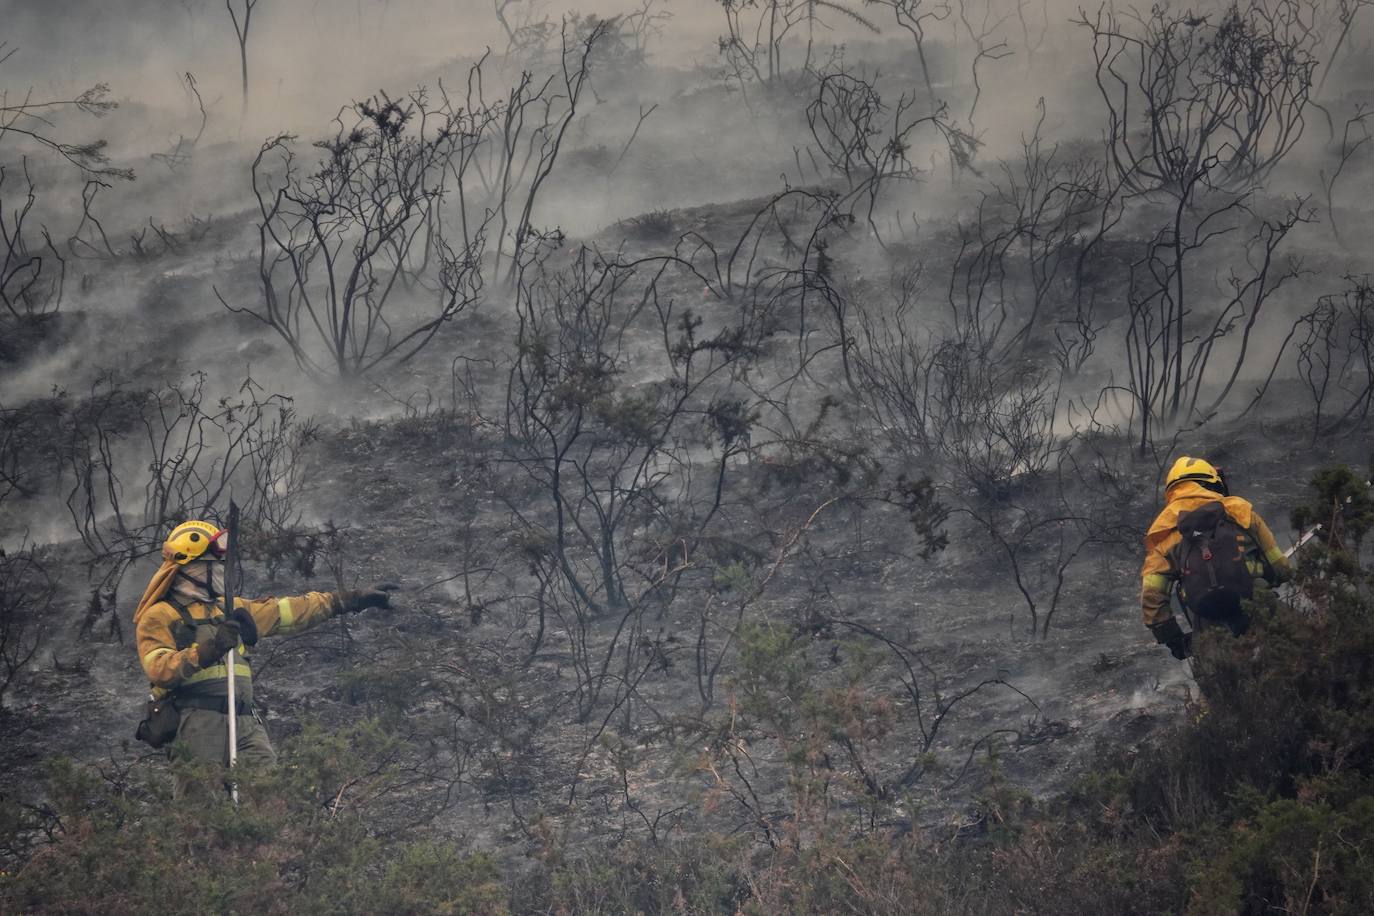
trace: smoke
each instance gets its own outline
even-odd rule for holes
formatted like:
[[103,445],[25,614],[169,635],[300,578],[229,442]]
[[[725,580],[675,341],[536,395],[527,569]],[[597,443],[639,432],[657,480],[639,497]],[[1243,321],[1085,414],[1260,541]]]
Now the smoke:
[[[113,164],[134,167],[139,179],[100,189],[94,204],[114,248],[127,256],[140,232],[151,253],[113,267],[94,260],[73,260],[64,311],[88,317],[62,346],[44,349],[4,379],[7,404],[43,396],[55,385],[79,391],[104,367],[181,378],[192,366],[210,366],[228,378],[254,377],[299,399],[303,410],[378,417],[400,409],[393,399],[365,385],[345,393],[303,378],[270,328],[224,312],[216,293],[238,307],[258,304],[253,202],[248,166],[266,136],[298,134],[302,164],[314,161],[309,142],[330,135],[339,108],[383,89],[397,97],[421,84],[461,94],[469,62],[494,48],[483,92],[496,99],[517,76],[520,61],[500,62],[507,40],[490,4],[476,0],[259,0],[250,25],[248,106],[242,113],[238,46],[228,14],[220,0],[57,0],[5,4],[3,41],[16,52],[0,68],[9,99],[30,88],[37,98],[69,98],[98,82],[108,83],[122,108],[99,120],[64,109],[52,121],[67,143],[108,138]],[[710,0],[670,0],[653,8],[671,15],[648,40],[649,68],[595,74],[553,178],[539,204],[536,222],[612,247],[636,228],[621,221],[658,211],[672,227],[729,232],[733,213],[668,212],[751,199],[823,178],[801,154],[810,140],[799,112],[806,99],[729,81],[715,40],[726,27],[721,7]],[[987,177],[999,178],[998,159],[1014,159],[1038,122],[1046,144],[1096,151],[1102,119],[1088,33],[1073,22],[1075,3],[1027,4],[982,40],[993,52],[979,61],[976,107],[968,52],[977,9],[931,26],[928,51],[934,91],[952,118],[981,141],[979,161]],[[926,104],[914,45],[879,6],[865,7],[880,36],[842,16],[815,30],[814,67],[839,66],[882,77],[889,106],[905,93]],[[941,164],[938,138],[922,135],[910,153],[921,180],[894,188],[890,209],[919,227],[903,240],[917,257],[952,217],[969,215],[983,186]],[[36,164],[42,219],[59,239],[80,221],[80,180],[69,165]],[[512,21],[527,10],[556,22],[576,13],[626,14],[642,8],[627,0],[580,7],[566,2],[510,6]],[[208,114],[208,130],[186,162],[175,169],[153,157],[195,134],[201,115],[183,75],[193,73]],[[1266,369],[1287,325],[1256,336],[1246,382]],[[403,371],[380,381],[403,398],[441,378]],[[162,251],[151,227],[167,230],[184,248]],[[1324,138],[1314,128],[1301,152],[1305,167]],[[1357,54],[1348,53],[1334,79],[1360,66]],[[504,309],[503,295],[489,286],[486,308]],[[1292,312],[1304,300],[1295,292],[1280,305]],[[1200,281],[1219,289],[1227,279],[1218,272]],[[863,251],[863,270],[887,257]],[[462,354],[470,343],[455,335],[447,344]],[[0,153],[21,148],[5,138]],[[1084,390],[1104,379],[1089,373]]]
[[[658,518],[678,527],[671,502],[715,482],[720,502],[682,544],[709,591],[712,565],[759,562],[782,580],[816,571],[810,596],[778,601],[780,621],[830,614],[829,596],[887,633],[912,632],[911,606],[921,607],[922,650],[947,698],[995,671],[1039,700],[1044,719],[1106,723],[1121,710],[1174,707],[1191,680],[1149,640],[1134,614],[1136,543],[1119,547],[1149,521],[1147,482],[1170,449],[1193,449],[1204,435],[1253,459],[1274,449],[1269,479],[1301,480],[1302,468],[1258,429],[1182,416],[1158,427],[1154,459],[1136,454],[1126,352],[1128,280],[1161,221],[1151,194],[1134,197],[1095,256],[1065,265],[1097,271],[1082,284],[1054,284],[1027,319],[1027,248],[1044,241],[1025,231],[985,262],[991,279],[971,294],[950,271],[980,240],[1005,228],[1008,188],[1027,186],[1020,155],[1037,130],[1047,156],[1102,165],[1104,113],[1088,30],[1073,24],[1077,3],[1000,0],[1007,17],[981,17],[978,1],[929,26],[929,92],[914,44],[877,3],[848,3],[883,28],[879,36],[843,15],[794,34],[783,73],[769,88],[731,73],[716,42],[726,23],[718,0],[661,0],[652,8],[672,13],[647,40],[647,67],[623,43],[597,62],[530,223],[569,234],[547,266],[565,268],[584,241],[628,258],[668,253],[684,231],[715,242],[725,261],[735,240],[747,237],[731,287],[681,271],[664,277],[659,305],[699,320],[703,359],[731,323],[758,321],[760,358],[720,376],[722,417],[739,416],[741,451],[728,475],[702,476],[712,410],[673,430],[681,440],[648,455],[640,475],[662,476],[653,504],[604,541],[641,564],[659,619],[635,618],[623,655],[630,666],[654,627],[698,626],[657,567]],[[239,310],[264,307],[260,202],[249,170],[265,139],[288,133],[306,180],[330,152],[311,143],[336,136],[340,110],[383,90],[397,100],[418,87],[464,99],[470,65],[489,48],[481,96],[502,100],[525,67],[563,92],[557,53],[511,55],[490,0],[258,0],[249,36],[247,105],[241,96],[239,50],[223,0],[32,0],[4,4],[0,83],[8,98],[67,99],[104,82],[121,105],[101,119],[66,105],[46,113],[48,128],[65,144],[107,139],[111,165],[135,169],[136,181],[107,180],[91,204],[115,257],[88,220],[75,245],[87,175],[36,146],[0,132],[0,164],[30,152],[38,197],[33,217],[69,255],[63,312],[25,358],[0,366],[0,407],[36,406],[56,388],[79,401],[108,369],[132,388],[162,390],[204,373],[206,405],[236,400],[249,376],[260,392],[291,397],[296,418],[326,430],[271,487],[296,499],[287,522],[357,524],[349,575],[396,565],[435,580],[434,601],[483,601],[444,577],[460,560],[456,531],[467,524],[475,555],[491,550],[497,604],[561,612],[557,586],[532,598],[530,561],[501,544],[545,474],[499,434],[504,414],[522,394],[506,373],[515,357],[515,291],[488,274],[480,303],[449,324],[413,359],[352,380],[306,375],[277,331]],[[948,434],[965,452],[892,448],[852,396],[865,382],[844,363],[866,344],[840,312],[896,315],[895,277],[924,268],[908,319],[918,342],[963,344],[948,330],[979,309],[1029,323],[1024,340],[950,396]],[[844,213],[816,229],[817,208],[759,215],[781,190],[841,187],[848,179],[812,155],[804,109],[815,93],[815,73],[843,69],[875,82],[886,106],[874,143],[884,143],[896,107],[913,119],[933,114],[929,97],[978,153],[960,169],[939,129],[913,131],[871,226]],[[1311,268],[1269,302],[1228,408],[1242,406],[1311,296],[1360,266],[1367,162],[1346,171],[1348,251],[1316,224],[1294,230],[1291,249],[1312,255]],[[933,565],[882,559],[911,553],[911,528],[867,527],[854,507],[842,550],[786,517],[824,499],[892,515],[902,475],[934,477],[952,510],[952,550]],[[0,546],[55,543],[62,556],[86,558],[69,505],[73,471],[42,441],[25,457],[49,466],[41,491],[0,506]],[[1050,436],[1024,435],[1031,447],[979,496],[953,478],[984,436],[989,466],[1009,452],[1000,415],[1041,409],[1000,390],[1042,370],[1057,385]],[[633,422],[634,394],[662,383],[676,331],[634,327],[615,354],[614,386]],[[1189,316],[1204,319],[1248,266],[1240,232],[1211,244],[1188,275]],[[109,461],[134,515],[152,474],[146,431],[127,415]],[[1096,350],[1078,371],[1055,372],[1055,335],[1074,319],[1073,288],[1100,299],[1090,323]],[[1315,115],[1281,176],[1283,190],[1309,193],[1331,164],[1329,135]],[[521,2],[510,16],[625,15],[645,8],[633,0]],[[1023,722],[1037,714],[1018,691],[987,691],[971,726]],[[432,275],[399,280],[386,315],[399,329],[434,300]],[[1022,552],[1011,557],[962,514],[977,498]],[[499,660],[518,644],[519,621],[490,644],[474,626],[451,634]],[[569,497],[575,512],[601,512],[597,486],[630,506],[614,476]],[[468,359],[478,366],[476,417],[452,380]],[[603,432],[589,424],[567,460],[592,462]],[[153,570],[146,558],[124,573],[125,605]],[[1067,442],[1076,465],[1025,472]],[[1331,77],[1334,87],[1369,65],[1352,49]],[[1031,598],[1052,639],[1024,637]],[[1279,180],[1256,196],[1256,213],[1276,210]],[[1218,367],[1239,352],[1235,335],[1211,348]],[[975,73],[969,32],[991,22]],[[438,422],[367,424],[442,409]],[[550,664],[528,692],[562,690]],[[1095,227],[1061,233],[1072,255]],[[665,688],[682,694],[682,667],[664,675]],[[722,662],[740,638],[722,627]],[[652,707],[636,697],[624,705],[626,718]],[[820,287],[844,291],[832,310]],[[932,361],[926,377],[958,373]],[[1076,549],[1080,530],[1105,532]],[[712,596],[699,619],[704,647]],[[812,73],[799,72],[810,38]],[[271,199],[280,171],[260,186]]]

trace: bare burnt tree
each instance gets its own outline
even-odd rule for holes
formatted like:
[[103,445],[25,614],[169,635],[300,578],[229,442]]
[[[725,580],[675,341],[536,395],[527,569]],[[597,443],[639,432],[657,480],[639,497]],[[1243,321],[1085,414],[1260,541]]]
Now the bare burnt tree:
[[[1059,374],[1077,369],[1091,352],[1100,326],[1093,316],[1096,290],[1088,276],[1103,238],[1119,217],[1104,171],[1087,161],[1065,157],[1041,144],[1038,131],[1023,143],[1023,159],[1000,164],[1001,177],[983,191],[972,217],[958,229],[955,258],[946,275],[931,276],[920,265],[893,273],[885,284],[861,283],[845,294],[855,316],[850,378],[856,398],[901,453],[915,460],[938,460],[962,482],[988,497],[1000,497],[1044,471],[1058,448],[1053,428],[1060,392]],[[935,290],[944,285],[946,318],[936,318]],[[1058,374],[1039,357],[1048,349],[1060,364]]]
[[[555,167],[565,137],[578,112],[581,95],[590,78],[593,53],[617,25],[613,20],[596,20],[580,31],[570,20],[563,21],[559,70],[541,82],[526,70],[506,98],[486,151],[485,167],[480,172],[488,186],[489,208],[497,214],[498,246],[495,271],[499,274],[502,255],[508,256],[507,284],[517,287],[522,271],[539,257],[542,240],[562,234],[541,230],[534,223],[536,203]],[[505,250],[509,238],[510,252]]]
[[108,259],[113,260],[119,257],[119,252],[112,246],[103,224],[94,209],[94,203],[100,191],[110,189],[111,185],[99,179],[92,178],[87,180],[81,194],[82,204],[81,219],[67,241],[68,251],[74,257],[83,258]]
[[865,4],[883,7],[890,11],[897,25],[910,34],[915,44],[929,103],[933,109],[938,106],[926,53],[927,30],[933,25],[945,21],[952,13],[952,7],[942,0],[864,0]]
[[1328,168],[1323,168],[1319,174],[1325,194],[1327,220],[1337,241],[1342,241],[1337,213],[1336,190],[1338,182],[1352,161],[1357,161],[1361,150],[1374,138],[1370,131],[1370,120],[1374,113],[1362,105],[1357,105],[1353,114],[1346,120],[1342,133],[1339,146],[1335,151],[1335,163]]
[[718,38],[718,48],[731,76],[743,90],[750,82],[772,87],[786,71],[785,57],[789,46],[804,37],[805,49],[800,69],[804,71],[812,68],[815,31],[827,27],[821,16],[836,16],[857,24],[876,34],[880,31],[876,25],[842,0],[719,0],[725,17],[726,34]]
[[1313,309],[1298,318],[1288,339],[1294,342],[1297,374],[1312,402],[1312,438],[1314,443],[1322,436],[1334,433],[1345,425],[1367,420],[1374,405],[1374,290],[1368,277],[1347,276],[1347,286],[1342,292],[1321,297]]
[[[1162,427],[1210,418],[1230,396],[1247,360],[1263,309],[1285,283],[1301,274],[1301,263],[1279,254],[1286,236],[1297,226],[1313,219],[1305,199],[1297,199],[1279,217],[1255,215],[1243,197],[1230,197],[1191,214],[1180,202],[1172,207],[1172,217],[1151,238],[1142,257],[1132,264],[1128,291],[1129,323],[1126,333],[1127,386],[1138,447],[1144,452]],[[1249,232],[1254,231],[1241,245],[1239,265],[1223,276],[1221,269],[1212,269],[1224,253],[1227,236]],[[1222,276],[1224,293],[1218,303],[1197,295],[1194,272]]]
[[[1051,320],[1056,328],[1057,353],[1063,366],[1080,366],[1092,349],[1095,291],[1084,277],[1104,238],[1120,218],[1119,208],[1113,206],[1116,189],[1098,164],[1046,145],[1040,136],[1046,113],[1042,99],[1034,133],[1022,141],[1022,156],[1015,161],[999,161],[998,174],[978,196],[977,209],[960,229],[959,247],[949,277],[948,301],[955,327],[996,360],[1020,357]],[[1067,315],[1066,304],[1073,303],[1073,315]]]
[[931,302],[922,295],[921,276],[915,271],[893,277],[885,294],[869,286],[852,291],[855,340],[850,358],[855,396],[899,454],[922,464],[938,462],[965,484],[991,497],[998,497],[1042,471],[1056,448],[1051,428],[1059,391],[1055,379],[1021,360],[999,359],[967,329],[952,331],[930,326],[925,318]]
[[1201,16],[1156,5],[1148,15],[1131,13],[1123,19],[1103,5],[1091,17],[1081,10],[1077,22],[1092,32],[1097,84],[1109,114],[1105,142],[1110,163],[1127,188],[1138,193],[1160,189],[1186,201],[1201,187],[1241,191],[1259,184],[1297,144],[1303,132],[1317,62],[1314,53],[1317,37],[1301,14],[1300,0],[1248,0],[1230,5],[1218,16]]
[[[316,172],[301,168],[289,136],[268,140],[255,162],[252,176],[261,214],[259,272],[264,297],[260,307],[238,308],[271,326],[290,346],[299,365],[311,372],[365,373],[384,362],[405,362],[422,349],[444,325],[480,298],[489,229],[498,237],[490,267],[517,288],[522,272],[560,242],[561,231],[538,227],[537,203],[554,170],[566,133],[575,119],[596,50],[614,23],[604,20],[564,22],[563,51],[557,72],[541,80],[526,70],[502,100],[485,99],[481,60],[470,69],[465,95],[453,97],[442,87],[437,103],[423,89],[398,102],[384,96],[353,106],[332,139],[316,144],[327,153]],[[404,325],[394,316],[424,294],[434,303]]]
[[193,98],[199,113],[199,123],[195,135],[191,137],[181,134],[167,152],[153,154],[151,158],[163,164],[171,171],[175,171],[189,163],[197,146],[204,135],[208,122],[208,114],[194,74],[188,71],[182,76],[188,95]]
[[665,24],[674,18],[672,12],[658,7],[658,0],[640,0],[639,7],[631,12],[622,15],[619,19],[624,31],[630,37],[633,49],[643,58],[647,53],[650,42],[662,35]]
[[[48,497],[56,491],[59,444],[65,440],[70,408],[70,398],[63,388],[54,385],[49,396],[14,402],[14,406],[0,401],[0,535],[9,540],[21,536],[36,517],[51,517],[52,512]],[[34,516],[34,510],[39,510],[43,516]]]
[[815,310],[828,311],[833,307],[826,247],[830,238],[848,232],[856,218],[840,204],[846,196],[838,191],[789,188],[768,198],[751,216],[738,236],[719,245],[694,230],[683,235],[676,245],[676,255],[692,265],[705,282],[705,292],[734,303],[748,316],[748,322],[763,334],[792,329],[797,341],[796,372],[805,368],[817,347],[813,338],[825,327]]
[[982,93],[982,70],[985,62],[993,62],[1006,58],[1014,53],[1006,40],[1000,37],[1001,29],[1011,17],[1011,12],[998,9],[994,0],[958,0],[960,24],[973,49],[973,56],[970,63],[971,79],[974,90],[967,115],[970,131],[975,131],[975,116]]
[[[206,389],[207,376],[200,372],[187,384],[159,389],[126,389],[108,376],[96,382],[89,397],[72,412],[68,441],[59,445],[62,490],[77,533],[89,554],[89,564],[103,586],[114,587],[130,563],[158,551],[170,523],[218,512],[231,493],[250,519],[257,517],[265,501],[280,497],[263,491],[281,482],[277,475],[252,476],[270,456],[279,456],[293,427],[288,398],[263,392],[250,378],[236,395],[213,400]],[[279,457],[273,467],[281,468],[284,463]]]
[[[1057,451],[1055,463],[1046,476],[1046,486],[1010,499],[978,502],[960,508],[978,525],[979,535],[995,545],[1028,613],[1027,635],[1047,639],[1057,613],[1062,609],[1072,567],[1083,555],[1102,554],[1120,539],[1112,520],[1120,515],[1120,506],[1114,506],[1108,490],[1084,478],[1085,463],[1075,452],[1079,444],[1070,440]],[[1013,633],[1016,627],[1016,612],[1008,612],[1008,627]],[[1096,472],[1102,466],[1095,461],[1086,465]],[[1129,538],[1135,534],[1128,524]]]
[[56,581],[32,546],[26,544],[10,551],[0,549],[0,716],[5,712],[4,697],[22,672],[33,660],[42,644],[57,586]]
[[540,603],[557,616],[577,673],[576,709],[584,721],[600,707],[609,686],[612,710],[627,704],[651,666],[640,664],[646,642],[645,611],[670,605],[682,576],[699,563],[698,548],[719,508],[733,440],[720,439],[707,474],[693,467],[688,454],[736,366],[754,354],[756,330],[745,315],[742,323],[710,326],[690,310],[677,307],[660,287],[686,264],[670,257],[624,262],[582,248],[564,272],[542,266],[525,280],[518,303],[520,322],[517,357],[510,374],[504,423],[513,461],[540,494],[534,508],[511,507],[526,536],[530,568],[539,583]]
[[[463,180],[493,114],[487,109],[454,108],[447,100],[435,106],[422,89],[399,102],[383,96],[353,105],[332,138],[316,144],[325,154],[314,169],[307,169],[296,159],[291,136],[276,137],[265,143],[252,165],[253,186],[259,207],[259,275],[263,299],[259,307],[235,307],[220,297],[227,308],[250,315],[269,326],[288,344],[298,364],[306,371],[358,375],[388,361],[405,362],[422,349],[443,325],[476,301],[482,286],[481,261],[490,213],[471,214],[465,205]],[[457,231],[446,227],[438,210],[449,187],[459,196]],[[429,298],[428,308],[403,323],[393,298]]]
[[1043,46],[1050,30],[1049,0],[1040,0],[1038,15],[1039,23],[1032,26],[1032,18],[1035,14],[1027,13],[1033,0],[1015,0],[1016,15],[1022,30],[1022,46],[1025,50],[1026,68],[1029,72],[1037,54]]
[[36,188],[29,174],[26,158],[21,167],[25,187],[21,203],[7,211],[4,206],[7,196],[7,182],[14,184],[9,169],[0,164],[0,253],[0,300],[13,317],[19,319],[40,318],[58,311],[62,304],[66,275],[66,260],[58,251],[45,226],[35,233],[25,227],[37,200]]
[[26,459],[33,433],[31,421],[28,412],[0,405],[0,508],[13,496],[25,497],[33,495],[36,491],[27,481],[33,472],[27,465]]
[[1370,0],[1337,0],[1335,11],[1337,23],[1339,27],[1336,38],[1327,57],[1326,66],[1317,85],[1318,94],[1323,90],[1334,66],[1351,33],[1362,9],[1374,5]]
[[236,0],[225,0],[225,6],[230,16],[239,50],[241,77],[241,118],[247,115],[249,88],[248,47],[252,16],[261,0]]
[[915,133],[922,127],[932,127],[940,134],[955,161],[969,162],[976,145],[972,138],[949,123],[943,105],[919,117],[914,113],[915,99],[903,93],[893,105],[886,104],[878,90],[876,79],[841,70],[820,73],[814,97],[804,112],[814,144],[807,149],[814,167],[844,181],[844,194],[834,203],[835,211],[855,215],[861,212],[874,238],[883,243],[874,215],[891,183],[915,180],[917,173],[909,157]]
[[[7,88],[0,90],[0,142],[29,143],[39,149],[54,153],[91,178],[133,179],[133,170],[111,166],[106,151],[108,144],[104,139],[73,144],[53,136],[54,126],[49,116],[70,109],[100,119],[117,108],[119,103],[108,98],[111,89],[107,84],[99,83],[71,98],[47,99],[35,98],[32,88],[20,93],[13,93]],[[19,50],[7,49],[7,43],[0,43],[0,66]]]
[[[818,123],[818,144],[827,145],[838,172],[848,168],[854,184],[840,189],[789,187],[767,199],[750,217],[739,235],[719,245],[692,230],[678,240],[676,255],[693,264],[713,294],[740,303],[759,326],[769,332],[789,328],[795,333],[797,354],[791,371],[778,384],[785,388],[804,373],[817,354],[837,348],[850,378],[847,362],[853,339],[847,327],[848,303],[840,288],[829,246],[848,237],[861,218],[870,223],[865,207],[877,203],[875,188],[905,172],[896,165],[903,160],[908,130],[903,130],[887,153],[877,149],[864,117],[847,123],[832,106],[827,124]],[[898,120],[899,127],[929,126],[942,141],[952,162],[968,162],[977,142],[947,121],[942,111],[910,122]],[[887,171],[872,173],[862,164],[865,156],[871,161],[886,162]],[[871,100],[861,81],[844,85]]]
[[[108,98],[110,88],[101,82],[72,98],[37,99],[32,89],[16,95],[6,88],[0,89],[0,151],[19,151],[19,164],[0,162],[0,301],[12,317],[29,320],[40,319],[61,309],[66,277],[66,260],[59,252],[46,225],[33,225],[41,218],[35,209],[41,193],[30,172],[30,154],[37,158],[54,156],[77,168],[88,179],[83,198],[83,226],[95,188],[106,186],[105,179],[133,179],[133,170],[111,166],[104,139],[75,144],[58,138],[54,116],[69,110],[101,119],[119,106]],[[18,52],[0,42],[0,66]],[[68,245],[69,254],[77,253]]]
[[170,230],[163,224],[159,224],[150,216],[146,224],[130,234],[131,252],[137,258],[149,258],[177,251],[181,246],[182,240],[174,231]]
[[506,57],[526,57],[542,55],[557,29],[543,9],[539,0],[492,0],[496,18],[507,38]]

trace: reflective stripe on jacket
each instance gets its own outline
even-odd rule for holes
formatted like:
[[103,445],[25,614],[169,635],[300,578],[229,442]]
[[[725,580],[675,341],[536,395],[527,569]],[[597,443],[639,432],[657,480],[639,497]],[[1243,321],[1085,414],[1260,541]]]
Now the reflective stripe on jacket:
[[[137,648],[142,665],[151,685],[162,692],[186,688],[199,693],[222,693],[228,675],[224,663],[202,668],[192,634],[189,639],[182,616],[170,602],[161,601],[147,609],[139,619],[136,629]],[[283,598],[235,599],[235,605],[248,611],[255,621],[260,638],[311,626],[332,616],[338,606],[332,593],[311,592],[304,595]],[[220,607],[201,603],[193,603],[184,606],[193,623],[207,623],[224,618]],[[251,669],[240,648],[235,654],[235,676],[244,679],[245,698],[251,696]]]
[[1230,518],[1246,532],[1251,544],[1247,562],[1256,578],[1261,578],[1273,585],[1287,580],[1291,574],[1288,562],[1268,526],[1247,500],[1236,496],[1223,496],[1196,483],[1183,481],[1169,490],[1168,501],[1151,526],[1145,538],[1145,557],[1142,569],[1141,605],[1143,622],[1148,626],[1164,623],[1174,615],[1170,606],[1170,595],[1179,578],[1173,550],[1183,539],[1176,526],[1180,516],[1211,502],[1221,502]]

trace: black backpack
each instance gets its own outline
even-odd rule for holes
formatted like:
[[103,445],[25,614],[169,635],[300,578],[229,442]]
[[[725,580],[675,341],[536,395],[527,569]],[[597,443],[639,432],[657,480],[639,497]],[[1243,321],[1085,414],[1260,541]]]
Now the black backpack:
[[1175,549],[1179,575],[1180,599],[1190,614],[1213,618],[1228,618],[1241,614],[1241,602],[1252,598],[1254,586],[1253,575],[1247,564],[1245,555],[1249,542],[1248,534],[1228,515],[1221,501],[1214,501],[1179,516],[1177,527],[1182,539]]

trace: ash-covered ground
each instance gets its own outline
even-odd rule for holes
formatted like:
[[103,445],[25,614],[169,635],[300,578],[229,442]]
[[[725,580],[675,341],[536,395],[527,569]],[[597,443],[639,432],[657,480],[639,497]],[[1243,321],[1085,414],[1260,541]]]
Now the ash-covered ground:
[[[245,506],[243,591],[274,596],[397,581],[395,606],[263,643],[254,655],[254,690],[274,741],[374,718],[401,747],[378,826],[428,829],[514,865],[558,836],[578,847],[715,832],[769,839],[815,817],[868,829],[971,829],[990,779],[1047,798],[1085,772],[1101,745],[1135,746],[1189,713],[1197,686],[1138,620],[1140,539],[1158,508],[1163,470],[1182,453],[1211,458],[1289,543],[1287,514],[1318,467],[1369,461],[1370,340],[1367,106],[1374,91],[1367,24],[1320,9],[1307,32],[1262,4],[1188,25],[1165,17],[1111,20],[1058,7],[943,7],[919,47],[893,4],[867,3],[769,42],[752,28],[762,7],[648,5],[575,17],[527,3],[460,11],[397,1],[345,12],[274,3],[253,24],[246,92],[233,31],[212,5],[103,4],[97,22],[114,31],[155,20],[141,44],[98,41],[79,25],[87,4],[57,4],[14,20],[0,132],[6,240],[0,374],[0,530],[7,559],[0,634],[4,793],[36,800],[46,760],[62,754],[119,773],[166,767],[132,737],[148,687],[133,647],[131,614],[170,523]],[[1140,121],[1135,50],[1166,27],[1190,31],[1195,98],[1156,98],[1167,140]],[[1265,105],[1227,87],[1225,38],[1260,55]],[[1210,134],[1196,104],[1232,121]],[[29,40],[50,26],[72,42]]]

